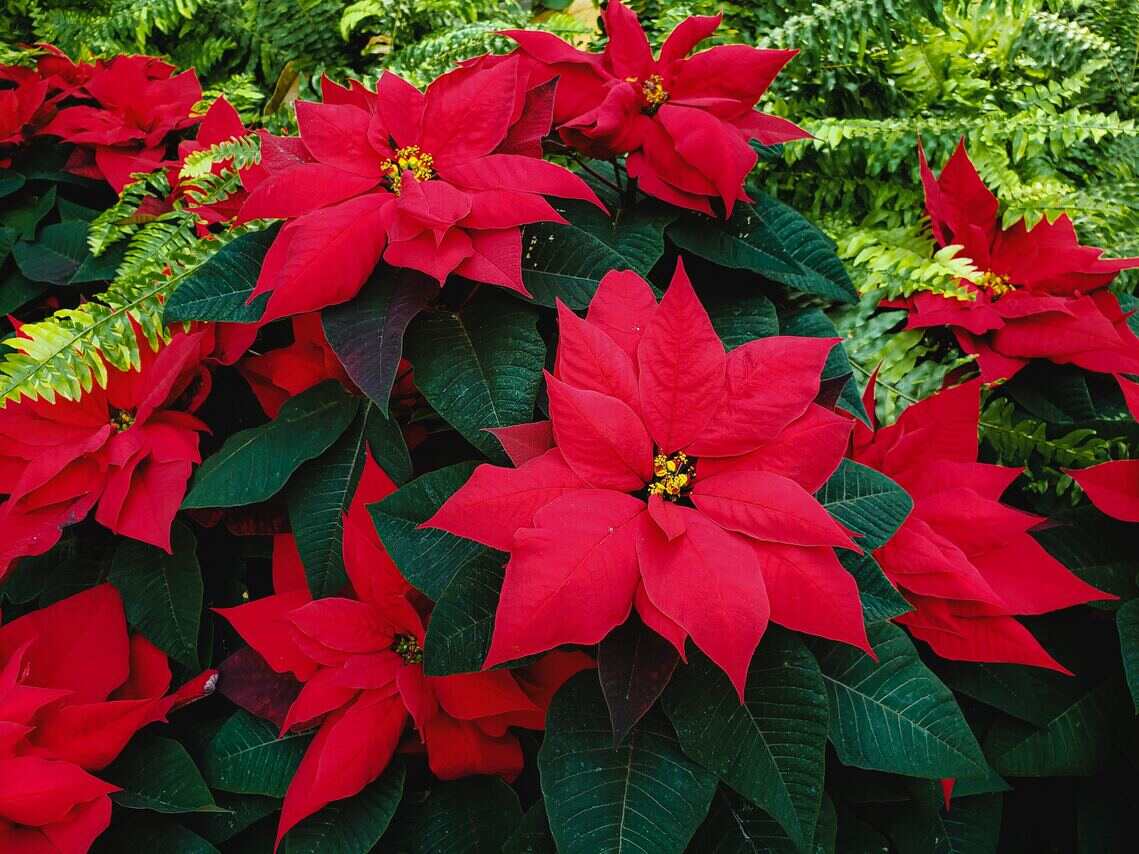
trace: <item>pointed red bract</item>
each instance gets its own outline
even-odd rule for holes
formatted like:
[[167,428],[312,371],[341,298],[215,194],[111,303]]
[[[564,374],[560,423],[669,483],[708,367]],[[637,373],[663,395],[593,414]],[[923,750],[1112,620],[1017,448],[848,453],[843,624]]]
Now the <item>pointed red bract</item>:
[[1006,230],[1000,229],[997,200],[986,187],[967,155],[963,139],[938,178],[934,177],[919,143],[919,156],[927,207],[936,240],[941,246],[962,245],[962,253],[984,274],[981,283],[958,282],[975,297],[971,302],[925,293],[897,303],[909,311],[909,328],[950,327],[963,351],[976,355],[984,382],[1009,378],[1035,358],[1106,373],[1139,373],[1139,342],[1115,296],[1106,289],[1119,271],[1139,266],[1139,258],[1104,259],[1101,249],[1080,245],[1073,224],[1065,213],[1052,222],[1042,221],[1029,230],[1022,219]]
[[[480,466],[425,524],[510,552],[486,668],[565,644],[597,644],[635,608],[645,625],[669,641],[683,658],[688,637],[727,673],[742,695],[748,665],[774,607],[789,627],[867,648],[857,586],[836,558],[832,547],[859,548],[811,494],[837,469],[847,448],[852,422],[813,403],[832,340],[777,337],[741,347],[728,356],[681,268],[659,307],[648,284],[628,271],[605,276],[583,320],[562,305],[555,376],[546,376],[554,447],[514,468]],[[768,572],[777,586],[778,603],[769,597],[765,582]],[[638,395],[628,401],[633,381]]]
[[888,577],[915,609],[897,619],[942,657],[968,661],[1023,664],[1064,670],[1016,619],[1017,615],[1038,614],[1111,597],[1078,579],[1039,545],[1029,532],[1044,519],[1000,503],[1000,497],[1019,471],[976,462],[980,382],[974,381],[939,393],[909,407],[893,425],[876,431],[856,424],[852,458],[879,469],[903,486],[914,500],[913,510],[894,537],[874,554]]

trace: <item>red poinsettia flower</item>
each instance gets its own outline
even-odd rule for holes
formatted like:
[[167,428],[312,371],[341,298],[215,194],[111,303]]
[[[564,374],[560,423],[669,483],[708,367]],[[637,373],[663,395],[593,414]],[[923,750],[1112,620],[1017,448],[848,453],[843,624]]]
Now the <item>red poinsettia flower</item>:
[[[689,17],[670,34],[656,59],[635,13],[622,3],[612,0],[601,14],[609,40],[602,54],[585,53],[549,33],[534,31],[506,31],[519,45],[532,86],[557,77],[554,124],[565,142],[593,157],[605,159],[627,154],[627,170],[644,192],[673,204],[711,214],[710,198],[720,197],[729,216],[736,200],[748,200],[742,183],[758,159],[748,140],[770,145],[810,137],[792,122],[753,109],[778,73],[798,51],[758,49],[743,45],[716,46],[688,57],[692,49],[715,32],[723,15]],[[475,63],[483,68],[501,61],[488,56]]]
[[[977,462],[980,383],[979,379],[939,393],[907,408],[895,424],[876,431],[856,424],[852,458],[885,473],[907,490],[914,502],[913,510],[893,538],[873,554],[888,577],[915,609],[896,619],[941,656],[954,660],[1032,665],[1066,672],[1015,617],[1041,614],[1096,600],[1113,598],[1080,580],[1046,552],[1029,533],[1045,519],[1001,503],[1000,497],[1020,473],[1020,469]],[[874,383],[867,389],[867,409],[873,412]]]
[[394,491],[394,485],[370,457],[344,522],[344,563],[352,588],[343,596],[312,600],[292,535],[275,537],[273,568],[275,594],[241,606],[218,610],[277,673],[292,673],[304,685],[283,721],[282,732],[319,722],[319,727],[285,796],[277,842],[297,823],[333,801],[352,796],[381,774],[399,745],[409,720],[414,724],[433,773],[444,780],[475,774],[496,774],[512,780],[523,766],[521,747],[509,727],[543,729],[547,705],[558,687],[573,674],[593,665],[582,653],[555,653],[523,670],[426,677],[422,667],[425,603],[402,578],[377,537],[365,507]]
[[264,320],[310,311],[353,298],[382,257],[390,265],[420,270],[443,282],[451,273],[527,293],[521,278],[521,225],[542,221],[565,222],[542,196],[549,195],[599,202],[583,180],[561,167],[518,152],[535,133],[539,139],[549,128],[547,109],[545,129],[533,130],[523,110],[531,99],[520,85],[516,60],[485,71],[462,68],[438,78],[422,93],[390,71],[381,77],[375,93],[326,85],[324,103],[297,103],[301,146],[277,144],[262,162],[270,177],[255,184],[239,218],[290,218],[270,249],[251,299],[270,292]]
[[680,265],[659,307],[648,285],[632,272],[610,273],[602,282],[584,321],[559,304],[559,343],[554,373],[547,376],[551,430],[532,425],[498,432],[507,447],[536,451],[544,434],[554,446],[512,469],[483,464],[426,524],[511,553],[485,668],[567,643],[596,644],[636,609],[643,621],[683,652],[687,636],[726,672],[742,695],[748,665],[770,619],[787,627],[868,648],[856,583],[835,557],[834,547],[857,549],[850,536],[812,496],[840,463],[850,433],[849,421],[814,404],[823,365],[837,339],[774,337],[749,342],[727,354]]
[[0,493],[9,497],[0,504],[0,578],[23,556],[43,554],[59,540],[61,528],[82,520],[96,504],[95,520],[117,533],[170,550],[170,525],[182,500],[193,463],[199,462],[198,433],[208,428],[191,414],[208,394],[210,374],[201,362],[214,346],[211,329],[177,334],[156,353],[141,341],[141,371],[110,371],[105,388],[95,387],[76,401],[21,400],[0,410]]
[[200,118],[191,115],[192,108],[202,97],[201,87],[193,69],[174,75],[175,67],[155,57],[141,56],[118,56],[108,61],[100,60],[73,94],[90,101],[62,108],[40,132],[80,146],[69,164],[70,171],[106,180],[118,192],[128,183],[132,172],[151,171],[161,165],[165,154],[164,143],[168,134],[196,123]]
[[35,69],[0,65],[0,146],[20,144],[25,141],[27,126],[31,123],[43,106],[49,90],[48,84]]
[[1080,245],[1071,220],[1064,214],[1051,224],[1044,220],[1029,230],[1023,220],[1004,231],[999,227],[998,200],[985,186],[967,155],[963,139],[938,179],[933,176],[919,143],[923,185],[934,235],[939,245],[960,244],[963,252],[983,272],[980,284],[963,283],[977,298],[969,302],[932,294],[919,294],[901,304],[909,310],[909,328],[949,326],[964,351],[977,354],[982,377],[985,383],[1012,376],[1033,359],[1045,359],[1102,373],[1139,373],[1139,341],[1129,327],[1117,299],[1106,287],[1120,270],[1139,266],[1139,258],[1104,259],[1100,249]]
[[84,852],[109,823],[111,810],[108,794],[118,789],[91,774],[113,761],[140,728],[164,719],[171,709],[212,691],[214,673],[209,671],[168,696],[171,676],[165,655],[140,635],[128,635],[121,599],[113,587],[104,583],[0,626],[0,850],[14,852]]
[[[1128,522],[1139,522],[1139,459],[1108,462],[1080,470],[1068,470],[1068,474],[1072,476],[1085,492],[1093,504],[1109,516]],[[1139,422],[1139,384],[1119,377],[1119,382],[1132,417]]]

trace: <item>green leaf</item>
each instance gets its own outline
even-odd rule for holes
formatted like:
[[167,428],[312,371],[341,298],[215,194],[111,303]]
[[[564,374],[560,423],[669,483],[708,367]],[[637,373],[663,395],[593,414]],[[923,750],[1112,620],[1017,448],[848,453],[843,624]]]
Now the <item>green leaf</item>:
[[379,841],[391,821],[402,798],[406,773],[402,763],[392,763],[380,777],[351,798],[335,801],[300,823],[285,836],[283,850],[284,854],[368,854]]
[[788,253],[776,234],[767,226],[749,205],[736,203],[732,218],[727,221],[697,213],[687,212],[672,223],[667,230],[668,238],[680,248],[722,267],[747,270],[759,274],[773,281],[803,273],[802,268]]
[[113,279],[126,254],[127,245],[123,244],[112,248],[98,256],[88,255],[66,283],[72,285],[103,281],[109,281]]
[[435,604],[425,640],[424,653],[424,672],[432,677],[459,673],[480,671],[489,649],[495,614],[504,576],[502,561],[488,553],[480,553],[460,566]]
[[389,411],[389,400],[404,348],[404,335],[410,323],[439,293],[439,285],[428,276],[417,271],[380,265],[372,275],[356,298],[348,302],[329,307],[322,312],[322,323],[327,340],[351,380],[387,415]]
[[664,707],[687,754],[718,775],[721,780],[775,819],[801,850],[809,849],[818,817],[823,786],[828,722],[828,696],[818,664],[800,639],[791,633],[769,629],[750,665],[743,705],[727,676],[698,650],[690,657],[689,664],[678,669],[664,696]]
[[849,459],[844,459],[831,477],[816,494],[817,498],[834,518],[845,526],[861,535],[856,541],[864,551],[871,551],[884,545],[912,511],[913,501],[904,489],[884,474]]
[[1113,758],[1122,746],[1115,735],[1134,725],[1125,689],[1115,674],[1091,688],[1083,690],[1073,702],[1051,715],[1049,720],[1039,727],[1009,718],[999,720],[989,729],[984,741],[985,753],[995,770],[1002,775],[1018,777],[1044,777],[1093,774]]
[[728,351],[753,340],[779,334],[779,322],[774,305],[767,297],[757,293],[739,293],[737,288],[709,287],[698,287],[700,299],[708,313],[715,331]]
[[277,233],[277,228],[243,234],[224,247],[205,263],[182,280],[166,302],[164,318],[167,323],[196,320],[226,322],[250,323],[258,321],[263,313],[269,294],[262,295],[251,304],[246,304],[256,283],[264,257]]
[[40,296],[48,289],[49,284],[32,282],[16,270],[12,271],[0,281],[0,314],[8,314],[20,308]]
[[437,470],[417,478],[380,502],[369,506],[379,536],[396,565],[411,584],[437,602],[460,567],[472,558],[487,551],[482,545],[436,529],[419,529],[419,525],[434,515],[440,506],[469,478],[476,464],[468,462]]
[[[779,823],[753,804],[723,786],[716,791],[708,817],[697,832],[688,850],[692,854],[704,854],[709,851],[718,854],[798,854],[801,850],[788,836]],[[832,854],[834,850],[834,817],[833,808],[824,794],[822,801],[824,806],[818,826],[810,830],[817,841],[809,850],[814,854]],[[844,854],[854,854],[851,849],[838,849]],[[879,854],[886,854],[884,847]]]
[[678,652],[669,641],[645,626],[638,617],[631,615],[624,624],[608,634],[598,645],[597,664],[599,678],[612,726],[614,746],[620,744],[634,727],[654,705],[672,679],[680,657]]
[[996,854],[1000,833],[1003,802],[1003,795],[992,794],[953,798],[950,810],[945,809],[940,787],[936,782],[924,786],[919,797],[892,811],[888,823],[888,832],[900,854]]
[[841,563],[854,577],[859,589],[864,620],[868,624],[892,619],[914,609],[888,579],[881,567],[868,550],[860,555],[848,550],[838,550],[836,553]]
[[1116,613],[1116,622],[1119,638],[1125,678],[1136,712],[1139,713],[1139,599],[1132,599],[1121,606]]
[[17,172],[9,170],[5,170],[0,176],[0,198],[3,198],[16,192],[23,187],[26,182],[25,176]]
[[12,248],[13,257],[20,270],[29,280],[60,285],[67,284],[90,253],[86,244],[87,226],[81,222],[65,222],[46,226],[34,242],[18,242]]
[[501,854],[503,845],[523,816],[517,794],[498,777],[470,777],[462,780],[432,784],[427,800],[418,803],[407,798],[377,850],[420,854]]
[[609,717],[595,673],[583,672],[571,679],[556,695],[548,712],[546,732],[538,759],[542,786],[550,827],[560,854],[595,854],[601,850],[648,854],[682,853],[706,814],[716,787],[716,777],[683,754],[668,724],[659,711],[650,712],[619,747],[613,748]]
[[501,854],[557,854],[554,842],[550,832],[544,802],[539,799],[525,814],[522,820],[503,846]]
[[203,598],[203,583],[196,552],[196,540],[190,529],[180,522],[174,522],[171,540],[173,554],[168,554],[162,549],[134,540],[124,539],[116,550],[112,561],[109,579],[120,592],[128,622],[140,631],[160,649],[191,670],[199,668],[198,637]]
[[1108,593],[1124,598],[1133,597],[1135,590],[1134,535],[1131,526],[1086,514],[1075,517],[1075,524],[1056,525],[1030,532],[1043,548],[1082,580]]
[[484,290],[457,314],[441,311],[424,312],[413,322],[407,341],[407,355],[414,367],[416,384],[432,408],[472,444],[494,461],[504,465],[508,461],[498,441],[486,429],[532,421],[545,358],[545,343],[537,331],[537,310],[496,290]]
[[523,281],[538,305],[552,307],[558,298],[574,309],[581,310],[587,306],[604,275],[612,270],[633,270],[645,278],[664,253],[664,228],[675,216],[675,212],[651,200],[622,211],[616,223],[591,204],[575,201],[554,201],[552,206],[568,220],[568,224],[540,223],[524,228],[522,268]]
[[230,792],[283,798],[312,737],[310,733],[290,733],[278,739],[277,728],[270,722],[254,716],[240,709],[226,721],[207,746],[202,757],[202,773],[212,788]]
[[0,208],[0,225],[17,229],[23,240],[30,241],[35,239],[36,231],[40,223],[56,205],[57,188],[53,185],[45,192],[28,203],[15,207]]
[[857,303],[858,295],[848,274],[837,254],[835,244],[820,230],[790,207],[763,193],[755,193],[754,209],[760,220],[777,236],[785,251],[799,264],[800,270],[787,276],[768,276],[791,288],[838,302]]
[[940,677],[955,691],[1029,723],[1042,726],[1077,700],[1083,689],[1071,676],[1045,669],[1018,665],[939,661],[937,667]]
[[266,500],[278,492],[302,463],[320,456],[333,444],[353,420],[359,407],[359,399],[348,395],[336,381],[327,381],[292,398],[282,406],[277,417],[267,424],[239,432],[229,437],[220,449],[208,458],[198,469],[182,506],[187,509],[242,506]]
[[214,813],[197,813],[186,817],[185,821],[192,830],[214,844],[225,842],[281,808],[278,799],[261,796],[233,794],[219,791],[214,799],[221,811]]
[[324,455],[302,465],[288,487],[287,500],[290,523],[303,564],[310,591],[315,598],[333,595],[343,588],[347,580],[344,565],[342,547],[344,525],[343,518],[353,498],[367,458],[368,423],[371,418],[383,418],[373,404],[367,401],[353,423]]
[[120,787],[121,791],[112,794],[113,801],[120,806],[163,813],[181,813],[218,810],[206,784],[186,749],[177,741],[144,733],[135,737],[113,764],[99,772],[99,777]]
[[413,465],[403,432],[396,418],[386,418],[374,405],[368,410],[369,414],[365,428],[365,437],[374,460],[396,484],[403,484],[411,478],[413,471]]
[[817,645],[817,658],[825,680],[830,707],[830,739],[842,763],[856,767],[931,779],[950,777],[984,777],[990,773],[987,763],[952,694],[920,660],[912,642],[901,629],[886,621],[871,626],[868,633],[878,661],[856,649],[837,643],[822,642]]
[[200,836],[182,826],[169,816],[151,815],[143,813],[129,814],[124,820],[115,821],[105,833],[98,837],[91,851],[95,854],[137,854],[141,852],[161,852],[165,854],[219,854],[218,849]]

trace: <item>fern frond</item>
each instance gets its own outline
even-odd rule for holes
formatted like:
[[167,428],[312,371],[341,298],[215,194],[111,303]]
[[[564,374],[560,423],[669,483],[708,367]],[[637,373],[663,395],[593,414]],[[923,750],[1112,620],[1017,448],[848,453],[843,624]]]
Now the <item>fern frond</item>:
[[249,134],[241,137],[234,137],[215,144],[208,148],[193,152],[186,157],[179,174],[180,178],[199,178],[210,173],[215,165],[226,163],[230,169],[239,171],[260,162],[260,137],[256,134]]
[[971,301],[976,297],[961,281],[976,282],[981,274],[969,258],[959,255],[962,246],[952,245],[935,251],[934,243],[927,224],[887,229],[855,228],[835,236],[840,257],[849,262],[855,274],[856,283],[861,293],[877,293],[880,298],[892,299],[909,296],[921,290],[964,301]]
[[107,290],[76,308],[60,310],[41,321],[22,325],[20,333],[4,342],[13,350],[0,358],[0,404],[26,397],[54,402],[57,395],[74,401],[96,384],[106,386],[108,365],[124,371],[140,366],[139,339],[145,339],[154,350],[167,335],[162,321],[164,301],[180,282],[225,245],[245,233],[266,227],[257,222],[179,247],[159,268],[159,258],[152,258],[133,275],[120,274]]
[[153,220],[155,216],[138,213],[144,201],[148,197],[164,198],[170,193],[171,187],[164,171],[159,170],[151,173],[137,173],[133,176],[135,180],[125,186],[117,202],[109,208],[103,211],[91,222],[88,234],[88,244],[93,255],[100,255],[111,245],[134,234],[142,224]]

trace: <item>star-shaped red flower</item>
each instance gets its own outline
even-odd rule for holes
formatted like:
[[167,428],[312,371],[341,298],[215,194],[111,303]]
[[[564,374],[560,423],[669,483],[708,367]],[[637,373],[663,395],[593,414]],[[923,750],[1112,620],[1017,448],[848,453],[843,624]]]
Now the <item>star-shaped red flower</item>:
[[424,616],[430,606],[402,578],[376,535],[365,507],[394,491],[394,485],[370,457],[344,523],[344,563],[352,588],[341,596],[312,600],[292,535],[275,537],[273,568],[275,594],[240,606],[219,611],[276,672],[291,673],[304,685],[283,721],[282,732],[318,722],[319,727],[285,795],[277,842],[297,823],[333,801],[353,796],[382,773],[402,740],[409,720],[414,724],[433,773],[444,780],[475,774],[496,774],[512,780],[523,768],[521,747],[510,727],[544,729],[545,711],[558,687],[573,674],[593,665],[582,653],[554,653],[523,669],[433,677],[423,674]]
[[[485,668],[568,643],[594,644],[624,622],[634,606],[644,622],[683,651],[687,636],[728,674],[742,695],[748,665],[770,619],[784,626],[868,648],[856,584],[832,549],[858,547],[812,495],[839,465],[849,436],[850,421],[815,404],[822,368],[836,339],[774,337],[753,341],[726,353],[681,266],[659,306],[649,286],[632,272],[607,274],[583,319],[559,304],[559,343],[554,373],[547,376],[551,429],[531,424],[498,432],[508,449],[527,449],[514,469],[482,465],[426,524],[511,553]],[[553,446],[537,455],[544,437]]]
[[[612,0],[602,14],[609,40],[602,54],[583,52],[551,34],[537,31],[506,31],[519,45],[532,86],[557,77],[554,124],[564,141],[590,156],[605,159],[626,154],[628,172],[646,193],[676,205],[712,214],[709,198],[720,198],[729,216],[736,200],[748,200],[742,183],[758,159],[748,140],[768,145],[810,137],[790,121],[757,111],[753,108],[779,72],[798,51],[758,49],[739,44],[716,46],[689,56],[690,52],[718,28],[723,15],[688,17],[670,34],[656,58],[635,13],[618,0]],[[485,57],[476,62],[485,66],[501,60]]]
[[96,386],[77,400],[24,399],[0,409],[0,493],[9,496],[0,505],[0,578],[19,557],[45,553],[58,541],[62,527],[81,521],[96,504],[95,520],[117,533],[170,550],[170,525],[181,503],[193,464],[200,462],[197,435],[208,427],[191,414],[204,400],[210,388],[210,373],[203,363],[214,346],[213,329],[177,334],[156,353],[141,341],[141,370],[110,371],[105,389]]
[[422,93],[390,71],[381,76],[375,94],[357,85],[350,89],[325,85],[325,103],[297,103],[300,143],[264,141],[262,165],[271,174],[254,186],[239,219],[288,218],[268,253],[251,299],[270,293],[263,321],[313,310],[352,299],[382,257],[388,264],[423,271],[442,283],[451,273],[527,293],[521,277],[521,225],[542,221],[565,222],[543,197],[549,195],[601,203],[581,179],[562,167],[540,160],[538,142],[549,129],[549,104],[543,110],[520,81],[516,59],[487,70],[461,68],[439,77]]
[[967,155],[963,140],[938,178],[934,178],[919,144],[923,185],[934,235],[939,245],[962,244],[962,253],[984,272],[981,285],[962,282],[977,298],[970,302],[927,293],[919,294],[901,304],[910,311],[909,328],[950,327],[963,350],[977,354],[982,379],[987,382],[1010,377],[1035,358],[1106,373],[1139,373],[1139,341],[1129,327],[1117,299],[1107,288],[1119,270],[1139,266],[1139,258],[1104,259],[1100,249],[1080,245],[1072,223],[1065,213],[1052,223],[1042,221],[1029,231],[1022,219],[1007,230],[1000,229],[997,199],[985,186]]
[[[941,656],[962,661],[1024,664],[1065,671],[1015,617],[1041,614],[1096,600],[1113,598],[1080,580],[1046,552],[1028,532],[1045,519],[1000,503],[1001,496],[1021,470],[977,462],[980,380],[945,390],[909,407],[895,423],[876,432],[858,423],[855,428],[852,458],[885,473],[904,487],[914,500],[914,509],[891,540],[874,553],[884,572],[915,609],[896,619]],[[873,411],[873,382],[867,390],[867,409]]]

